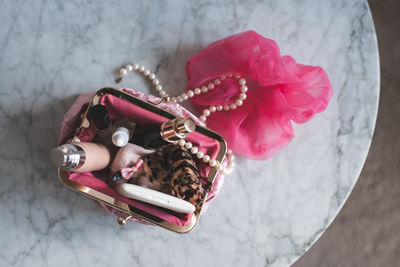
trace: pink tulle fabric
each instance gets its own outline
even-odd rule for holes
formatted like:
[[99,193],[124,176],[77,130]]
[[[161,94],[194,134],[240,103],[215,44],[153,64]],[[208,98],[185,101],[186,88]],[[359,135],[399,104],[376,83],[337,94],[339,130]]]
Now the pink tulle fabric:
[[[207,119],[208,127],[220,133],[225,139],[232,150],[239,155],[253,159],[263,160],[273,155],[284,147],[294,136],[292,122],[301,123],[308,122],[315,114],[325,110],[333,93],[333,89],[325,72],[321,67],[308,66],[296,63],[294,59],[289,56],[281,56],[279,48],[275,41],[265,38],[254,31],[246,31],[226,38],[211,44],[192,57],[188,62],[186,68],[189,80],[187,90],[191,90],[206,85],[222,75],[231,73],[238,74],[247,79],[248,93],[244,104],[235,110],[226,111],[212,113]],[[234,78],[227,78],[215,89],[191,99],[192,105],[199,112],[211,105],[224,105],[233,103],[241,92],[237,82]]]

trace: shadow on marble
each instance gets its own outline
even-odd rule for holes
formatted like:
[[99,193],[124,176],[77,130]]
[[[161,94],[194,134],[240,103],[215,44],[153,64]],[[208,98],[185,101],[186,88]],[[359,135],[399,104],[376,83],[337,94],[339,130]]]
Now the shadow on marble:
[[[51,165],[48,159],[48,151],[57,145],[57,141],[59,136],[59,130],[63,116],[78,95],[74,95],[63,99],[36,105],[29,113],[22,107],[20,108],[21,112],[14,114],[5,121],[4,127],[8,137],[7,142],[14,150],[7,149],[10,156],[2,155],[7,160],[12,161],[14,164],[6,164],[1,167],[4,174],[2,178],[2,188],[7,190],[1,192],[1,199],[14,199],[16,206],[20,201],[28,203],[27,207],[27,212],[14,210],[13,213],[24,216],[33,223],[34,219],[30,218],[37,215],[30,213],[34,206],[43,211],[45,216],[50,216],[50,210],[55,209],[60,210],[71,211],[72,206],[74,211],[87,212],[94,210],[100,213],[105,213],[99,208],[93,210],[91,206],[83,205],[75,205],[77,200],[75,195],[79,195],[65,187],[58,178],[56,168]],[[82,200],[86,197],[80,196]],[[16,194],[12,196],[8,194]]]

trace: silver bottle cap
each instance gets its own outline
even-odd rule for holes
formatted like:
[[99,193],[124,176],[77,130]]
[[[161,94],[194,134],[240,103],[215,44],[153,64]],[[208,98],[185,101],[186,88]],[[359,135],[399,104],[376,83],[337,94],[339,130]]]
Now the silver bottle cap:
[[130,132],[127,128],[123,127],[118,127],[114,132],[112,136],[112,141],[114,145],[118,147],[122,147],[126,145],[129,141],[130,137]]
[[85,154],[82,148],[78,146],[75,146],[71,144],[65,144],[51,150],[49,154],[49,158],[53,165],[61,169],[66,170],[77,169],[83,165],[86,159]]

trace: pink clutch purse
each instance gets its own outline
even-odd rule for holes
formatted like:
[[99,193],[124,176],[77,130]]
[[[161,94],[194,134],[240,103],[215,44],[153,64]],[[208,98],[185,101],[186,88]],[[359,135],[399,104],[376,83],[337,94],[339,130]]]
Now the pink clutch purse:
[[[93,140],[96,130],[87,117],[87,112],[92,105],[103,104],[108,110],[111,120],[126,118],[144,125],[161,125],[162,122],[173,119],[177,116],[182,117],[189,117],[198,123],[195,130],[186,139],[195,145],[212,159],[222,162],[226,152],[226,143],[220,135],[206,128],[199,126],[200,122],[198,118],[176,103],[162,103],[159,98],[127,89],[102,88],[95,93],[87,93],[80,96],[65,115],[61,128],[60,145],[70,141],[88,142]],[[127,220],[144,223],[154,224],[179,233],[185,233],[193,229],[201,215],[205,210],[210,201],[217,193],[222,183],[221,176],[217,175],[217,170],[199,160],[198,168],[201,174],[211,186],[202,205],[202,209],[190,214],[178,213],[146,203],[123,197],[117,193],[103,181],[101,172],[77,172],[58,170],[59,176],[64,185],[95,200],[107,211],[118,216],[118,224],[124,224]]]

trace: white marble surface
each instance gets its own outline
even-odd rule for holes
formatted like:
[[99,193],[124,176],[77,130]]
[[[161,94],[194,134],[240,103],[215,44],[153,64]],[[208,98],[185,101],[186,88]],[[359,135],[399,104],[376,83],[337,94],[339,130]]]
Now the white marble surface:
[[[379,67],[375,34],[366,1],[329,0],[283,1],[235,1],[3,1],[1,5],[0,48],[0,160],[1,185],[0,190],[0,266],[7,266],[285,266],[303,254],[324,231],[346,199],[357,179],[366,157],[375,123],[379,91]],[[324,66],[336,91],[327,111],[315,117],[307,124],[295,126],[296,137],[284,150],[269,160],[260,162],[239,158],[236,173],[227,177],[223,190],[193,232],[185,235],[178,235],[157,227],[129,224],[121,229],[116,224],[116,218],[104,213],[93,201],[62,186],[54,170],[47,161],[47,151],[56,144],[61,118],[75,97],[83,92],[114,84],[115,70],[129,62],[140,62],[154,69],[166,87],[177,93],[183,91],[186,83],[185,62],[208,43],[248,29],[254,29],[265,36],[276,40],[284,54],[290,54],[300,63]],[[148,84],[140,77],[130,76],[122,85],[146,91]]]

